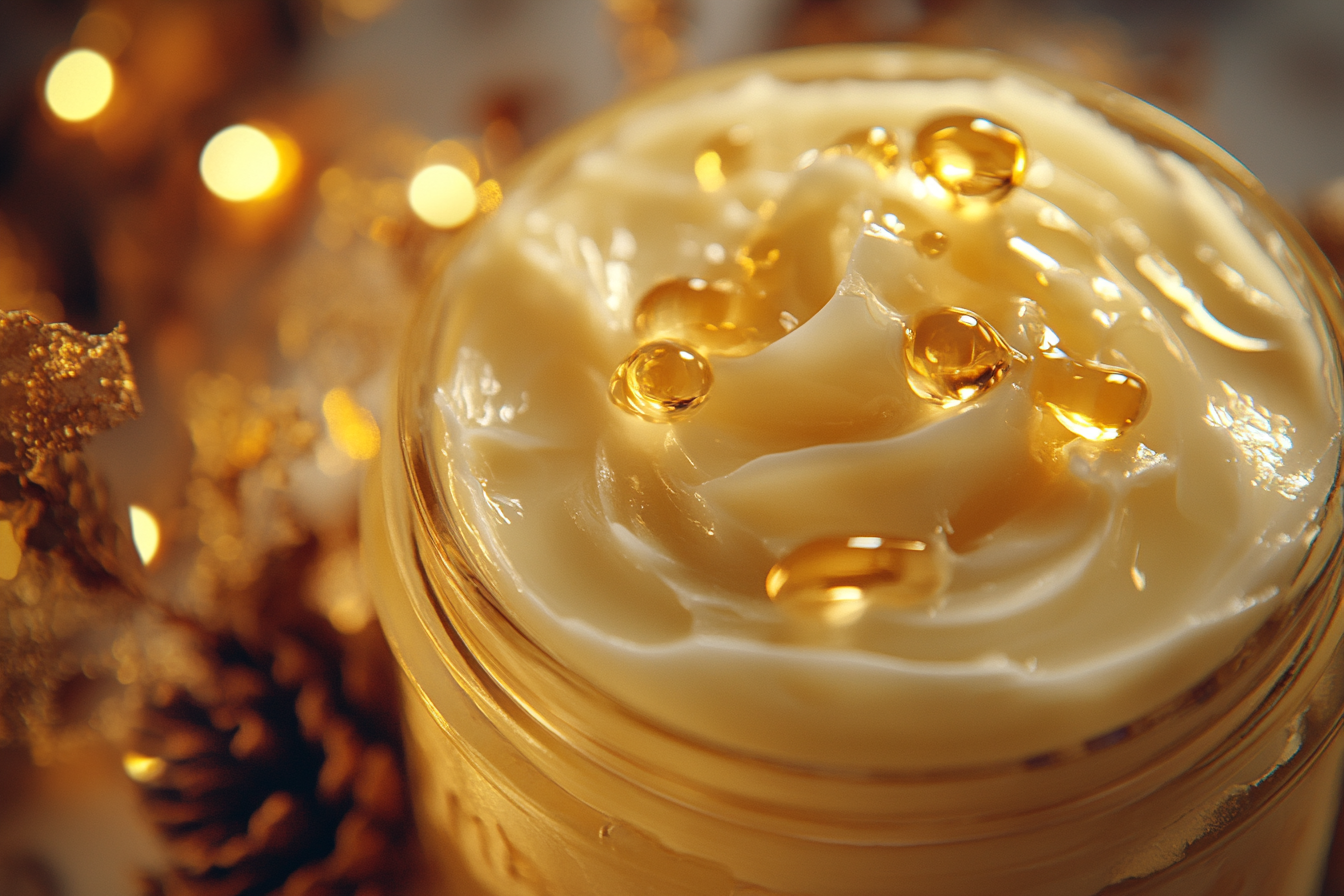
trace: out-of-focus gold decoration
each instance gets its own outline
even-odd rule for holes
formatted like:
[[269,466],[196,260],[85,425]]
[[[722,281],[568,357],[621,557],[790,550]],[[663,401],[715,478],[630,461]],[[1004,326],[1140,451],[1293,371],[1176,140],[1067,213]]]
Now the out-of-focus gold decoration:
[[84,122],[96,117],[106,108],[113,94],[116,79],[112,66],[102,54],[92,49],[80,48],[69,51],[55,63],[48,74],[45,84],[44,97],[49,108],[58,118],[70,122]]
[[682,53],[677,40],[684,28],[685,19],[681,4],[678,0],[604,0],[607,9],[618,25],[617,54],[628,83],[632,86],[639,86],[661,80],[676,72],[682,60]]
[[187,383],[186,421],[195,451],[191,479],[185,491],[199,548],[193,568],[180,597],[188,613],[218,622],[217,614],[228,611],[220,593],[248,588],[258,579],[273,553],[301,544],[307,535],[294,519],[289,503],[290,463],[307,454],[316,435],[316,427],[300,415],[296,395],[262,386],[249,388],[233,376],[200,373]]
[[346,389],[336,388],[329,391],[323,399],[322,409],[333,443],[354,460],[369,460],[377,455],[380,443],[379,429],[373,414],[357,403]]
[[64,324],[44,324],[38,317],[24,312],[0,313],[0,421],[0,446],[22,471],[30,471],[47,458],[77,450],[89,436],[136,416],[141,408],[125,347],[126,333],[121,326],[104,336],[86,335]]
[[104,489],[75,452],[89,436],[138,414],[140,405],[120,329],[105,337],[89,336],[63,324],[48,325],[21,311],[0,314],[0,410],[4,424],[0,462],[0,744],[25,740],[39,762],[53,758],[62,725],[98,702],[99,682],[132,674],[116,644],[120,628],[137,602],[135,564],[115,523]]

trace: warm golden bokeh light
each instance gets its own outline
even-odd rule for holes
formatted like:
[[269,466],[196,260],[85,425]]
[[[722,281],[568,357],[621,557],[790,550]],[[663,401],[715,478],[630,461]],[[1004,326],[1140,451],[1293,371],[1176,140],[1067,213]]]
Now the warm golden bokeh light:
[[130,750],[123,757],[123,767],[127,775],[133,780],[139,783],[151,783],[158,779],[166,771],[167,765],[162,758],[147,756]]
[[470,220],[477,211],[478,201],[475,185],[467,174],[454,166],[443,164],[434,164],[426,167],[415,175],[409,184],[408,197],[412,210],[424,222],[434,227],[446,229],[459,226]]
[[132,538],[136,550],[144,564],[148,566],[157,554],[160,543],[160,530],[157,520],[151,512],[144,508],[137,505],[130,505],[129,510]]
[[226,128],[215,135],[205,146],[200,157],[200,174],[209,191],[230,202],[242,202],[259,198],[271,192],[279,182],[282,171],[282,156],[277,142],[261,130],[250,125],[239,124]]
[[48,75],[45,86],[45,99],[52,112],[60,119],[71,122],[82,122],[94,118],[107,107],[114,90],[115,78],[111,64],[100,54],[90,49],[76,49],[67,53],[58,60]]
[[380,444],[380,431],[372,413],[357,403],[346,389],[336,388],[326,393],[321,406],[332,440],[339,449],[351,458],[357,460],[368,460],[377,455]]

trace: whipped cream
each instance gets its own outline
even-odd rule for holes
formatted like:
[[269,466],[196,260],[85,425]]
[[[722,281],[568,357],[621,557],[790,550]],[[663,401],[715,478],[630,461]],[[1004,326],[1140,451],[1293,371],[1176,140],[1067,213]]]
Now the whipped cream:
[[[452,263],[443,286],[453,294],[438,398],[445,477],[473,555],[505,611],[546,652],[652,723],[705,743],[775,760],[840,767],[919,769],[1025,758],[1109,733],[1189,690],[1225,662],[1282,602],[1316,532],[1315,519],[1339,465],[1339,365],[1316,312],[1277,262],[1282,246],[1244,221],[1238,199],[1175,153],[1143,145],[1056,89],[1010,76],[991,81],[785,83],[763,77],[628,116],[609,142],[586,149],[562,172],[522,182]],[[642,295],[672,277],[719,280],[740,275],[739,251],[763,232],[774,238],[787,265],[774,340],[746,356],[709,354],[714,383],[694,414],[663,424],[626,412],[608,397],[611,372],[642,342],[631,323]],[[799,623],[766,595],[766,575],[787,554],[818,538],[918,538],[946,564],[938,594],[912,606],[874,605],[845,625]],[[1006,375],[972,400],[947,408],[912,391],[902,350],[911,321],[945,306],[966,309],[994,328],[1015,354]],[[1021,134],[1028,150],[1024,181],[1000,199],[960,203],[911,166],[916,132],[930,119],[953,112],[984,116]],[[1049,351],[1135,373],[1148,387],[1147,413],[1116,438],[1096,442],[1063,429],[1042,405],[1037,375]],[[894,134],[900,150],[889,173],[844,153],[824,153],[840,136],[877,125]],[[706,182],[694,165],[703,148],[730,131],[747,154],[744,169]]]

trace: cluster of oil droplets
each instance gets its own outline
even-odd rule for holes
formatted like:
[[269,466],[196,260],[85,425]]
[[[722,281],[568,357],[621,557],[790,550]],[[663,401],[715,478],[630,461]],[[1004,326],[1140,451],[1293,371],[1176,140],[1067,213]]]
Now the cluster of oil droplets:
[[[713,382],[712,356],[744,356],[760,350],[800,323],[771,302],[771,275],[781,263],[779,240],[766,229],[747,242],[735,255],[736,275],[720,279],[679,278],[661,282],[646,293],[636,307],[633,324],[642,344],[619,364],[610,381],[610,398],[625,410],[653,423],[686,419],[709,397]],[[930,606],[946,589],[949,576],[947,548],[933,541],[883,534],[865,533],[818,538],[793,549],[771,568],[764,583],[767,595],[795,622],[837,628],[853,624],[873,605],[909,608]],[[970,310],[946,306],[925,313],[906,324],[903,355],[908,385],[918,397],[948,410],[973,400],[1004,381],[1013,365],[1029,359],[1012,349],[992,325]],[[1149,404],[1148,387],[1137,373],[1069,356],[1049,327],[1043,327],[1032,379],[1034,400],[1071,434],[1097,443],[1117,439],[1142,418]],[[929,122],[916,135],[912,168],[919,177],[933,180],[958,201],[998,202],[1024,180],[1027,152],[1019,134],[979,115],[951,115]],[[750,130],[739,125],[710,140],[695,159],[694,171],[702,189],[712,192],[749,166]],[[868,163],[881,178],[892,174],[899,152],[894,135],[880,126],[845,134],[820,156],[851,156]],[[933,259],[948,250],[948,236],[929,230],[912,240],[918,252]]]

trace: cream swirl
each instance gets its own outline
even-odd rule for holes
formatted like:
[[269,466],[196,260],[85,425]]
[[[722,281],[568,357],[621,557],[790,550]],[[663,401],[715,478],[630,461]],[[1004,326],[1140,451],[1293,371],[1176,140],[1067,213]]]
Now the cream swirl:
[[[1142,145],[1057,91],[1020,80],[787,84],[763,78],[631,116],[609,143],[590,148],[557,177],[522,183],[455,261],[444,284],[454,295],[441,391],[445,462],[458,508],[509,615],[547,651],[636,712],[697,740],[798,763],[914,768],[1021,758],[1105,734],[1190,688],[1226,660],[1268,615],[1300,565],[1339,458],[1338,366],[1315,312],[1274,260],[1274,246],[1198,168],[1172,153]],[[668,278],[732,279],[761,235],[779,254],[767,298],[779,329],[759,352],[710,356],[714,383],[702,407],[676,423],[650,422],[611,403],[606,381],[639,341],[631,325],[639,298]],[[806,630],[765,596],[770,567],[812,539],[877,535],[924,540],[946,565],[945,588],[918,606],[872,606],[852,625]],[[934,116],[968,110],[1014,127],[1028,145],[1026,180],[1001,199],[957,203],[911,164],[915,133]],[[969,401],[946,408],[913,392],[901,348],[920,315],[945,307],[966,309],[994,328],[1014,353],[1006,376]],[[1142,376],[1152,399],[1144,416],[1112,440],[1092,441],[1062,427],[1051,413],[1044,365],[1057,353]],[[890,130],[901,149],[890,173],[844,153],[820,153],[839,136],[876,125]],[[727,132],[748,136],[744,170],[706,182],[693,168],[699,150]]]

